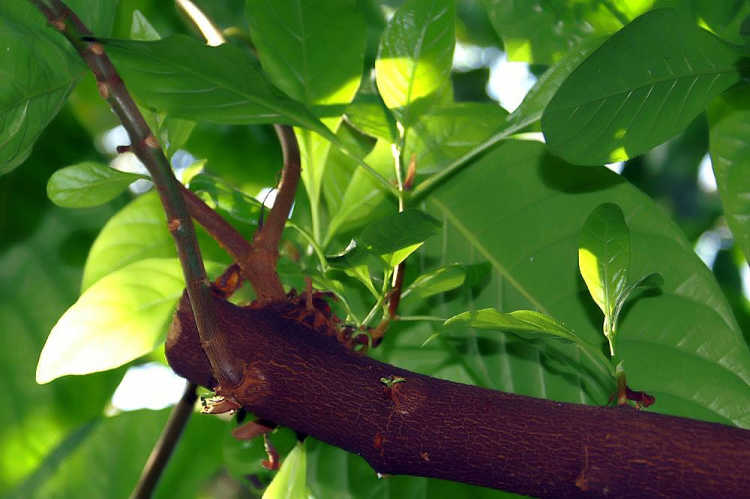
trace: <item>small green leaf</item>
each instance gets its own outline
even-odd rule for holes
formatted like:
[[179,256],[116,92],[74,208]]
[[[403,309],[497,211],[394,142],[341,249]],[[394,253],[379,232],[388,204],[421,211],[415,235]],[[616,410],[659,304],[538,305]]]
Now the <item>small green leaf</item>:
[[621,209],[616,204],[606,203],[597,207],[588,217],[581,231],[578,254],[579,258],[579,269],[592,297],[607,318],[613,318],[617,300],[623,293],[626,288],[630,263],[630,235]]
[[345,113],[345,118],[348,123],[361,132],[370,136],[381,139],[385,139],[389,143],[396,143],[398,137],[398,133],[395,121],[379,95],[360,91],[353,102],[347,106]]
[[750,262],[750,89],[746,85],[724,95],[713,107],[709,113],[710,129],[710,152],[718,189],[728,224],[738,245],[742,250],[746,259]]
[[388,108],[393,110],[399,120],[408,126],[429,106],[449,78],[455,42],[455,8],[453,0],[407,0],[396,11],[382,35],[378,56],[375,64],[376,80],[379,92]]
[[449,326],[464,323],[472,327],[482,329],[497,329],[521,335],[531,335],[531,337],[538,337],[537,333],[573,342],[579,341],[575,333],[554,319],[538,312],[526,310],[520,310],[509,313],[502,313],[492,308],[460,313],[446,320],[444,325]]
[[277,474],[262,496],[263,499],[308,499],[310,492],[307,486],[307,460],[305,444],[300,442],[295,447],[287,456],[284,460]]
[[230,44],[210,47],[195,39],[181,35],[175,35],[157,41],[105,40],[107,52],[113,59],[131,89],[146,104],[167,112],[170,116],[228,124],[281,123],[297,125],[311,129],[326,137],[331,137],[332,133],[301,104],[279,93],[265,78],[257,63],[248,52]]
[[394,267],[420,246],[425,240],[438,232],[441,225],[436,219],[418,210],[408,209],[406,211],[377,220],[368,225],[357,238],[358,245],[372,254],[383,257],[384,261]]
[[646,13],[615,34],[588,57],[563,83],[544,111],[542,125],[547,144],[554,153],[575,164],[598,165],[634,157],[665,141],[682,130],[706,107],[706,103],[740,80],[738,51],[712,34],[698,27],[682,14],[670,9],[661,9]]
[[[178,259],[148,259],[136,262],[106,276],[87,289],[76,302],[64,314],[53,327],[40,355],[36,376],[37,383],[47,383],[59,377],[72,374],[86,374],[115,368],[150,352],[164,340],[167,323],[184,288],[184,283],[181,266]],[[220,272],[222,266],[206,263],[214,273]]]
[[641,289],[656,289],[661,288],[664,284],[664,280],[661,274],[657,273],[652,273],[642,277],[635,282],[627,286],[620,296],[618,297],[613,315],[614,322],[616,324],[623,306],[636,290]]
[[47,195],[52,202],[60,206],[70,208],[80,208],[96,206],[107,202],[119,195],[134,181],[143,178],[150,178],[143,175],[121,172],[101,163],[91,162],[85,162],[63,168],[55,172],[50,178],[47,185]]
[[403,300],[413,293],[416,296],[423,299],[434,295],[452,290],[464,284],[466,280],[466,271],[463,265],[455,264],[442,267],[421,275],[402,292]]
[[130,39],[141,41],[152,41],[161,39],[160,35],[139,9],[134,9],[132,16],[132,20],[130,34]]

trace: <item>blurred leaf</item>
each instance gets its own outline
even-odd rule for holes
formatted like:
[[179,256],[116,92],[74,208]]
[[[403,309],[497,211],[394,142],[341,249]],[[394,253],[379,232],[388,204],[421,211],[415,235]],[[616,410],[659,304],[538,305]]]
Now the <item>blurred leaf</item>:
[[750,262],[750,91],[747,84],[733,92],[729,93],[713,106],[709,114],[710,124],[710,150],[713,168],[727,221],[737,243]]
[[210,47],[195,39],[180,35],[150,42],[121,40],[105,40],[106,48],[131,90],[148,106],[154,106],[175,117],[232,124],[271,123],[295,124],[306,127],[328,137],[332,134],[300,104],[280,94],[265,78],[257,64],[248,52],[229,44],[214,47]]
[[616,304],[628,284],[628,274],[630,263],[630,235],[622,211],[616,204],[604,203],[596,208],[587,218],[581,230],[578,253],[579,269],[591,296],[606,317],[612,319]]
[[[76,445],[65,458],[56,463],[53,455],[20,487],[9,497],[30,498],[128,497],[135,485],[152,448],[168,418],[169,408],[161,411],[140,411],[123,413],[113,417],[100,419],[80,429],[78,441],[68,442]],[[226,424],[215,417],[194,415],[189,422],[161,478],[154,494],[154,498],[183,497],[195,497],[196,491],[217,472],[221,461],[221,435]],[[91,477],[91,463],[96,463],[96,480]]]
[[101,163],[93,162],[84,162],[57,170],[50,178],[47,187],[47,194],[50,200],[60,206],[70,208],[81,208],[95,206],[105,203],[123,192],[131,183],[140,178],[150,178],[143,175],[121,172]]
[[271,483],[267,488],[263,495],[263,499],[307,499],[310,495],[306,482],[307,468],[307,460],[305,444],[300,441],[294,448],[285,458],[279,470]]
[[500,37],[510,60],[548,64],[558,61],[573,47],[588,38],[610,34],[618,30],[626,23],[647,10],[652,6],[654,0],[615,0],[604,2],[597,0],[585,0],[573,2],[508,2],[501,0],[483,0],[491,22]]
[[449,291],[463,285],[466,279],[466,271],[463,265],[456,264],[440,267],[430,272],[421,275],[403,291],[401,296],[403,300],[413,293],[416,296],[423,299],[433,295]]
[[406,143],[403,156],[406,162],[416,159],[417,174],[430,173],[439,170],[452,160],[458,158],[492,136],[506,121],[508,114],[503,108],[494,103],[460,102],[438,107],[434,107],[420,117],[406,136]]
[[387,107],[393,110],[399,120],[408,127],[428,107],[430,99],[434,99],[445,83],[450,73],[455,42],[455,8],[452,0],[406,0],[393,15],[382,36],[377,60],[375,64],[376,80],[379,91]]
[[131,39],[139,41],[153,41],[161,39],[161,37],[157,30],[152,26],[144,15],[140,10],[137,9],[132,12],[132,21],[130,35]]
[[[0,45],[3,49],[0,53],[0,68],[4,68],[0,80],[0,107],[2,114],[0,121],[0,174],[6,173],[17,167],[27,159],[36,140],[60,109],[76,83],[84,68],[77,55],[67,41],[50,27],[44,18],[30,2],[3,2],[0,6]],[[110,31],[117,3],[103,0],[74,0],[68,4],[98,34],[106,36]]]
[[213,207],[218,208],[227,213],[233,218],[238,221],[250,224],[257,225],[261,215],[261,211],[262,203],[256,199],[240,191],[234,189],[220,178],[201,173],[193,177],[190,182],[190,190],[208,195],[208,204]]
[[[177,254],[174,242],[166,227],[166,217],[156,192],[150,192],[135,199],[112,217],[102,229],[91,247],[85,267],[81,289],[85,290],[103,277],[131,263],[150,258],[176,258]],[[200,227],[196,227],[203,258],[210,261],[230,263],[230,259],[224,250]]]
[[[531,309],[558,318],[586,342],[596,345],[602,344],[599,317],[581,286],[576,269],[577,242],[582,220],[603,202],[615,202],[624,212],[631,234],[631,275],[647,275],[658,270],[665,278],[661,294],[638,300],[625,310],[619,327],[617,351],[628,367],[628,381],[634,388],[656,394],[657,402],[651,409],[688,417],[696,413],[710,420],[750,427],[746,408],[750,402],[750,354],[729,307],[711,273],[694,253],[691,245],[651,199],[605,168],[576,168],[546,155],[544,146],[535,142],[507,141],[440,186],[426,201],[429,211],[444,222],[443,242],[426,245],[424,253],[452,261],[471,261],[472,256],[490,261],[493,270],[483,291],[464,294],[465,298],[433,309],[432,314],[446,317],[466,310],[492,307],[498,310]],[[472,339],[467,331],[465,363],[481,383],[489,387],[534,396],[571,401],[587,400],[588,396],[581,386],[580,369],[596,369],[583,359],[579,372],[561,373],[546,366],[542,352],[522,348],[507,340],[499,340],[494,348]]]
[[646,13],[614,35],[588,57],[563,83],[544,111],[542,126],[547,143],[552,151],[574,164],[594,165],[622,160],[638,155],[659,144],[681,131],[703,110],[709,101],[739,80],[738,54],[734,48],[694,24],[676,11],[663,9]]
[[[58,321],[52,329],[40,356],[36,377],[37,383],[46,383],[61,376],[72,374],[86,374],[115,368],[149,353],[164,340],[168,323],[185,286],[180,264],[178,259],[146,259],[130,264],[107,275],[88,288]],[[222,269],[221,265],[205,262],[210,273],[218,274]]]
[[248,0],[246,13],[250,23],[250,32],[263,68],[274,84],[294,99],[311,107],[316,104],[348,104],[358,89],[362,72],[365,40],[365,28],[363,20],[353,0],[321,0],[314,2],[302,2],[291,0]]

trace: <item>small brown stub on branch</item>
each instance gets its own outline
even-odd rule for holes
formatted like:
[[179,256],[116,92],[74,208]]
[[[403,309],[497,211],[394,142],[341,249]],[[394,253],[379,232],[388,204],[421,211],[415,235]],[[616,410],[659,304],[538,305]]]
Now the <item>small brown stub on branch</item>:
[[97,84],[97,88],[99,93],[102,98],[106,100],[109,97],[110,93],[108,84],[104,82],[98,81]]
[[261,461],[261,465],[265,468],[269,470],[278,470],[280,467],[280,462],[279,455],[275,448],[268,437],[268,434],[263,434],[264,441],[264,445],[268,458],[269,459]]
[[180,220],[175,218],[168,221],[168,228],[170,232],[174,232],[178,231],[181,227],[181,222]]
[[144,144],[150,148],[154,149],[158,149],[160,147],[158,141],[155,136],[151,135],[150,135],[144,139]]
[[95,42],[93,42],[88,47],[90,51],[94,54],[98,56],[100,56],[104,54],[104,50],[103,46],[99,43]]
[[64,32],[66,28],[66,24],[63,19],[57,19],[50,22],[50,24],[56,29],[61,32]]
[[377,433],[376,433],[373,439],[373,446],[376,450],[380,450],[382,455],[383,444],[385,440],[385,439],[382,434],[379,432]]
[[423,451],[424,452],[420,452],[420,457],[426,462],[430,462],[429,455],[427,452]]

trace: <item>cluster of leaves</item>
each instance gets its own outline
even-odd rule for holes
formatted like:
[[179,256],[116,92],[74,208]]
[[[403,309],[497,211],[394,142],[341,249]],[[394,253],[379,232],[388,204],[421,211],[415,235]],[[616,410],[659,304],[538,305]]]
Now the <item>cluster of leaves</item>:
[[[491,388],[558,400],[604,404],[613,392],[614,365],[603,355],[602,329],[615,358],[627,364],[629,384],[657,396],[657,411],[749,427],[750,351],[717,284],[681,232],[653,200],[600,164],[635,157],[677,134],[708,107],[714,165],[728,224],[746,255],[750,255],[746,167],[750,123],[741,22],[750,9],[674,2],[675,9],[653,9],[652,2],[583,2],[555,9],[487,0],[481,6],[512,58],[549,66],[519,108],[510,114],[492,102],[456,102],[450,71],[463,5],[451,0],[406,0],[386,17],[351,0],[302,3],[289,0],[249,0],[237,10],[205,6],[249,34],[254,51],[242,35],[216,48],[181,34],[161,38],[142,13],[122,8],[128,31],[102,41],[171,156],[182,146],[206,156],[205,172],[191,178],[190,186],[245,234],[251,234],[259,220],[258,183],[242,170],[279,163],[278,152],[268,147],[249,154],[237,145],[229,157],[243,168],[216,166],[222,153],[199,145],[212,139],[204,127],[282,123],[294,125],[302,156],[304,191],[291,218],[279,270],[287,284],[301,288],[304,275],[338,295],[342,315],[357,325],[375,324],[382,315],[395,268],[410,255],[400,315],[382,346],[372,354],[407,369]],[[53,327],[37,368],[38,381],[116,368],[158,349],[183,286],[173,245],[156,195],[148,192],[120,208],[97,235],[84,266],[81,297]],[[83,67],[73,52],[29,4],[8,2],[0,6],[0,38],[8,49],[0,55],[10,76],[0,88],[0,173],[20,165],[82,76]],[[88,376],[76,386],[99,401],[68,419],[49,423],[55,430],[14,476],[0,476],[0,483],[15,483],[31,469],[37,469],[16,492],[27,496],[54,489],[108,449],[102,435],[116,435],[130,424],[155,429],[132,443],[132,467],[118,473],[134,479],[164,414],[124,414],[87,426],[109,395],[117,373]],[[391,488],[416,496],[467,495],[468,488],[409,477],[377,481],[363,460],[313,440],[296,446],[294,436],[280,431],[272,437],[286,458],[268,496],[288,487],[322,497],[388,495]],[[86,161],[55,172],[48,185],[49,197],[62,206],[88,207],[111,200],[136,178],[85,157]],[[201,474],[191,471],[189,487],[225,466],[238,480],[249,474],[270,478],[261,468],[262,442],[234,443],[221,423],[196,420],[207,448]],[[53,209],[23,251],[0,254],[2,272],[25,266],[56,265],[60,234],[47,227],[61,217],[72,230],[95,230],[95,220]],[[114,2],[70,1],[71,7],[104,39],[115,19]],[[2,323],[49,331],[54,317],[36,327],[23,322],[21,297],[8,289],[0,311]],[[216,243],[199,230],[199,241],[210,272],[218,273],[229,260]],[[660,273],[659,291],[623,305],[640,284],[655,284],[654,272]],[[66,291],[56,312],[74,300],[76,271],[67,269]],[[33,419],[20,408],[5,428],[22,432]],[[413,191],[404,186],[407,164],[417,165]],[[190,443],[169,471],[189,466]],[[517,134],[541,129],[547,145]],[[588,293],[605,315],[603,327]],[[66,158],[51,156],[48,161],[62,167]]]

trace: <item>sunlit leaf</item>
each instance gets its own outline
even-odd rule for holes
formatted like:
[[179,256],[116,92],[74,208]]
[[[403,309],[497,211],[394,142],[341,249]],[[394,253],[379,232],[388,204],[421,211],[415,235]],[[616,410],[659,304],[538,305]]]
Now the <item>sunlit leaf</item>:
[[714,106],[709,114],[710,124],[710,150],[713,167],[727,222],[737,243],[744,253],[745,257],[750,261],[750,90],[745,86],[729,94]]
[[307,499],[310,495],[306,482],[307,468],[307,460],[305,444],[300,442],[295,447],[285,458],[279,470],[271,483],[263,494],[263,499]]
[[574,164],[594,165],[623,160],[640,154],[672,137],[686,127],[706,106],[711,99],[737,82],[740,77],[738,66],[739,53],[731,46],[695,25],[683,15],[670,9],[661,9],[644,14],[614,35],[589,56],[563,83],[544,111],[542,126],[549,149]]
[[359,247],[374,255],[383,256],[388,264],[395,266],[415,250],[428,238],[436,234],[440,227],[440,223],[432,217],[418,210],[410,209],[403,212],[374,221],[365,228],[356,239]]
[[174,35],[157,41],[106,40],[105,44],[108,53],[114,60],[131,90],[147,105],[156,107],[175,117],[233,124],[268,123],[282,123],[298,125],[309,128],[325,136],[330,136],[330,132],[302,105],[280,94],[265,78],[257,63],[249,53],[229,44],[213,47],[207,46],[195,39],[181,35]]
[[[55,324],[40,355],[36,377],[37,383],[46,383],[61,376],[72,374],[86,374],[115,368],[150,352],[164,340],[168,321],[184,288],[184,280],[178,259],[147,259],[135,262],[107,275],[88,288]],[[221,272],[222,265],[206,264],[215,273]]]
[[623,293],[628,283],[628,274],[630,263],[630,235],[621,209],[615,204],[607,203],[599,206],[591,213],[584,223],[579,241],[578,259],[580,272],[593,299],[606,316],[612,316],[618,299]]
[[114,198],[125,190],[131,183],[140,178],[149,178],[143,175],[121,172],[102,164],[94,162],[85,162],[66,167],[57,171],[51,176],[47,185],[47,194],[50,200],[60,206],[71,208],[82,208],[100,205]]
[[455,8],[452,0],[406,0],[394,14],[383,33],[375,66],[376,80],[380,94],[388,108],[392,109],[401,122],[409,126],[429,105],[431,101],[445,84],[451,69],[453,52],[455,41]]

